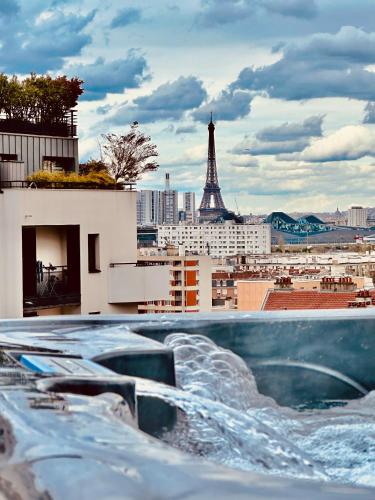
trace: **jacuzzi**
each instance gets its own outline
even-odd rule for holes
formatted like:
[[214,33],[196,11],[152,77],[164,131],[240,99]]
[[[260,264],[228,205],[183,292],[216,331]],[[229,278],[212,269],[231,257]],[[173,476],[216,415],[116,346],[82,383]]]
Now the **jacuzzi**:
[[[374,498],[372,476],[375,471],[375,411],[371,392],[375,387],[375,313],[368,309],[363,311],[303,311],[299,312],[118,316],[73,316],[0,321],[1,383],[0,408],[0,448],[2,455],[0,470],[0,490],[5,497],[38,498],[174,498],[354,498]],[[208,366],[204,357],[212,354],[213,366],[224,367],[222,372],[210,372],[207,386],[216,384],[215,395],[185,390],[179,378],[182,366],[172,341],[177,338],[180,347],[185,342],[192,353],[197,345],[202,347],[193,367]],[[256,406],[244,409],[235,403],[236,377],[231,378],[231,405],[225,399],[225,372],[230,366],[251,384],[253,375],[259,396]],[[354,473],[350,475],[350,463],[343,455],[333,465],[334,455],[347,454],[349,441]],[[324,447],[330,433],[336,437],[329,450],[313,450],[314,445]],[[200,378],[192,369],[192,359],[187,359],[186,366],[195,380]],[[181,446],[183,439],[189,446]]]

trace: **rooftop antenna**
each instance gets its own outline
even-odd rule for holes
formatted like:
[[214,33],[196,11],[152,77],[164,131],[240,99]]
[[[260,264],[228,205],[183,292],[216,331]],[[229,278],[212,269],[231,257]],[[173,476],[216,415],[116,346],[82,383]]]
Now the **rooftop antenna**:
[[237,215],[241,216],[240,215],[239,207],[238,206],[236,197],[234,198],[237,211]]
[[166,173],[165,176],[165,191],[169,191],[170,189],[170,177],[169,173]]

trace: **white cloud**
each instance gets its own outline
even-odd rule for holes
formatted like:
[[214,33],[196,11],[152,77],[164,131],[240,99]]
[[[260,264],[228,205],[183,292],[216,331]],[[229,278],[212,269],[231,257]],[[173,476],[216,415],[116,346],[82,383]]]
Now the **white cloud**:
[[300,158],[306,161],[315,162],[323,162],[349,160],[356,160],[366,156],[375,156],[375,132],[372,128],[360,125],[355,126],[351,125],[342,128],[323,138],[316,141],[301,153]]
[[201,144],[187,149],[179,156],[170,158],[166,161],[164,161],[164,165],[181,166],[195,165],[199,165],[203,163],[207,160],[207,144]]

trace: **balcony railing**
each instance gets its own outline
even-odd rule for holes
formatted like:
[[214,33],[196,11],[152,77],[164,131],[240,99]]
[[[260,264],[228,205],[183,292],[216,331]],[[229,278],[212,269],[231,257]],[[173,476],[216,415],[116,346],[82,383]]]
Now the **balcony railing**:
[[165,266],[170,264],[166,261],[164,262],[162,261],[152,261],[141,260],[143,261],[131,262],[122,262],[110,263],[110,268],[112,268],[122,266],[144,267]]
[[172,284],[170,285],[174,287],[177,286],[182,286],[182,281],[180,280],[172,280],[170,284]]
[[36,271],[35,280],[36,278],[36,295],[32,296],[24,297],[24,309],[33,309],[63,305],[79,305],[81,301],[80,291],[72,290],[69,281],[69,272],[67,266],[43,266],[41,269]]
[[76,110],[72,110],[67,113],[62,121],[54,122],[43,122],[35,120],[27,120],[8,118],[4,115],[0,115],[0,132],[30,135],[41,135],[67,137],[77,137]]
[[118,190],[133,191],[135,188],[135,183],[120,183],[104,185],[95,183],[81,182],[65,182],[61,181],[57,182],[40,182],[37,183],[24,180],[3,181],[2,182],[0,178],[0,189],[20,188],[51,189],[88,189],[111,190]]

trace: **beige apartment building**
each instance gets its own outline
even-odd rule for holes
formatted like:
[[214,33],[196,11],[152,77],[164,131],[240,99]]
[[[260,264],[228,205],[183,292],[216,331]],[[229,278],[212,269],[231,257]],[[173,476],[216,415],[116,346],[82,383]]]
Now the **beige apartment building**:
[[64,189],[40,189],[9,187],[2,187],[0,199],[0,318],[8,318],[52,314],[96,314],[137,312],[138,304],[153,300],[169,299],[169,265],[150,265],[145,261],[137,262],[136,221],[136,191],[126,190]]
[[79,162],[75,112],[71,110],[62,122],[46,123],[27,121],[1,120],[0,141],[0,318],[12,318],[58,314],[78,314],[137,313],[139,304],[146,301],[169,299],[169,265],[150,265],[145,261],[137,262],[136,193],[129,185],[127,189],[71,189],[37,188],[36,184],[27,182],[27,176],[42,169],[65,172],[78,171]]

